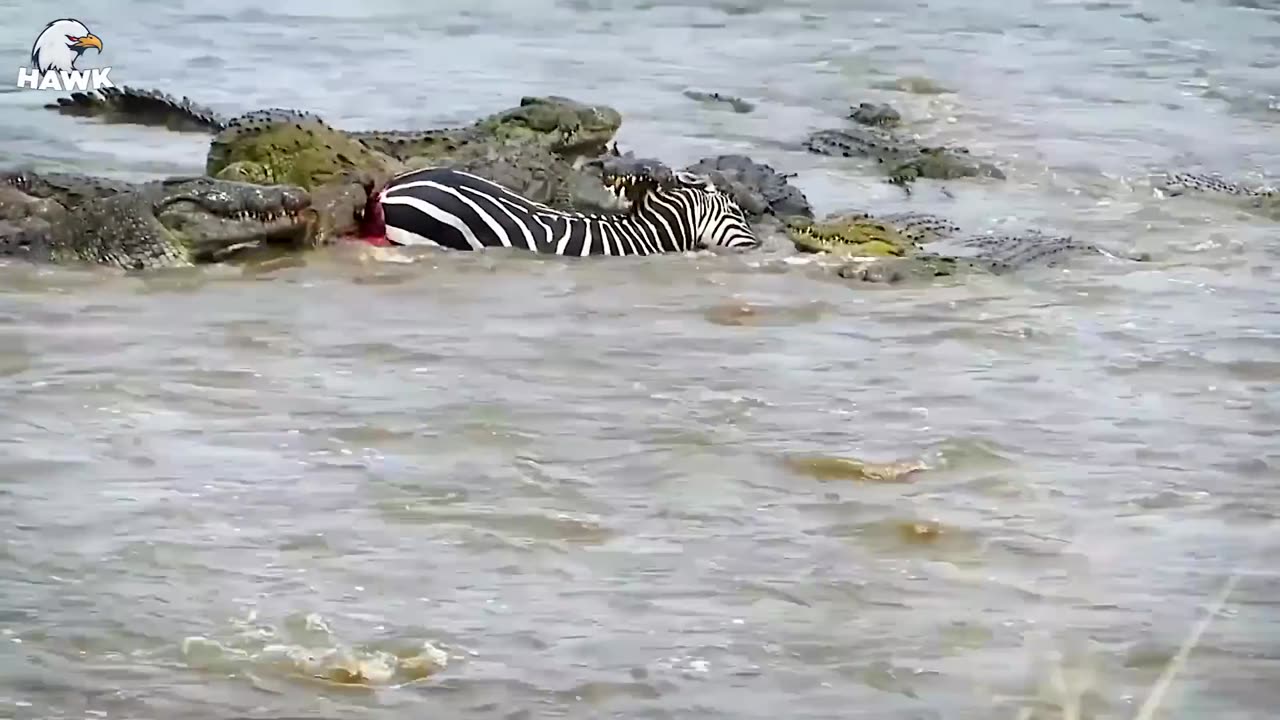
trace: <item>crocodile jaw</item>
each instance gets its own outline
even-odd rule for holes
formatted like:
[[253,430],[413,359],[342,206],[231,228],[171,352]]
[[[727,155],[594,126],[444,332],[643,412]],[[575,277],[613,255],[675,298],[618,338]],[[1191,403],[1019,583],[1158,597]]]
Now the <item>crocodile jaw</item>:
[[221,261],[242,250],[267,244],[283,244],[294,248],[308,245],[315,226],[315,211],[309,207],[291,209],[283,207],[259,211],[243,210],[228,214],[213,211],[191,200],[181,199],[166,204],[157,211],[156,218],[163,232],[172,242],[185,248],[193,260]]
[[799,251],[809,253],[823,253],[846,257],[891,257],[904,255],[906,248],[903,240],[879,224],[869,221],[822,222],[816,223],[800,218],[791,218],[787,223],[785,232]]

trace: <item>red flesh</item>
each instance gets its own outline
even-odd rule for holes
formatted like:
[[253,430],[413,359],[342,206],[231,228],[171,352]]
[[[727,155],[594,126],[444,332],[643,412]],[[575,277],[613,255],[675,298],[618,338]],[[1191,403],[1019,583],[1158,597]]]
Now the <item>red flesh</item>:
[[386,236],[385,216],[380,203],[381,188],[372,185],[368,187],[368,200],[356,234],[346,236],[342,239],[353,242],[360,242],[379,247],[391,246],[392,244]]

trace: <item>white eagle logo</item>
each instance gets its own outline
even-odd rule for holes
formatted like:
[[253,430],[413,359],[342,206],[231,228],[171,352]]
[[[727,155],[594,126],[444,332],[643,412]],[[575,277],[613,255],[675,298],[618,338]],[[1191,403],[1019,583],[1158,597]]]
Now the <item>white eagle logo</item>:
[[71,72],[77,70],[75,63],[87,48],[96,48],[101,54],[103,46],[101,39],[89,31],[86,25],[75,19],[66,18],[51,21],[37,38],[31,49],[31,63],[42,74],[51,71]]

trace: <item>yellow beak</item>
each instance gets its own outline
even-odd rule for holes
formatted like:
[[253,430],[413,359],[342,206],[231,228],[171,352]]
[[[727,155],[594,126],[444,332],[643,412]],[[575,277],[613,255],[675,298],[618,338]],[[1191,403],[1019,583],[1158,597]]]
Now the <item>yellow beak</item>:
[[101,39],[93,34],[88,34],[79,38],[71,47],[86,49],[89,48],[97,48],[101,53],[103,46]]

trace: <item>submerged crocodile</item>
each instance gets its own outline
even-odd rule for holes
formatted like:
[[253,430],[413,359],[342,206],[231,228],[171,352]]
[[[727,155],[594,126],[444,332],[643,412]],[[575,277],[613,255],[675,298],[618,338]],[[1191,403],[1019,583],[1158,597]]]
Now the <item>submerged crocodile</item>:
[[0,256],[39,262],[99,264],[134,270],[187,266],[225,260],[241,250],[273,243],[295,249],[315,243],[325,230],[319,226],[320,211],[307,191],[295,186],[265,186],[196,176],[169,178],[137,184],[54,173],[40,174],[27,170],[0,172]]
[[780,218],[795,216],[813,217],[813,210],[808,200],[800,190],[788,182],[790,176],[782,174],[767,164],[757,162],[740,153],[703,158],[685,167],[682,171],[708,176],[720,188],[731,195],[752,221],[757,223],[769,216]]
[[1034,230],[1018,233],[969,233],[950,220],[930,213],[908,212],[877,214],[855,211],[831,215],[818,221],[802,217],[788,218],[787,233],[799,251],[813,253],[826,253],[860,261],[838,267],[837,274],[842,277],[867,282],[895,283],[911,279],[922,279],[972,273],[1001,274],[1033,266],[1055,267],[1075,257],[1088,256],[1145,260],[1144,256],[1127,256],[1111,252],[1095,244],[1060,235]]
[[1168,172],[1155,174],[1151,184],[1160,194],[1168,197],[1195,196],[1225,200],[1243,208],[1274,220],[1280,220],[1280,188],[1266,185],[1255,185],[1229,179],[1217,174],[1190,172]]
[[1252,185],[1228,179],[1217,174],[1190,172],[1168,172],[1157,174],[1153,183],[1164,195],[1175,196],[1187,194],[1197,194],[1255,198],[1280,198],[1280,189],[1264,185]]
[[804,148],[812,153],[830,156],[870,159],[879,165],[893,182],[905,186],[918,178],[949,179],[972,177],[1006,178],[1004,172],[993,163],[973,157],[969,149],[961,146],[938,146],[926,145],[913,138],[897,133],[893,129],[901,124],[901,115],[889,105],[862,103],[850,110],[849,117],[855,124],[849,128],[820,130],[810,134],[802,143]]
[[311,112],[277,108],[252,111],[228,118],[185,97],[180,100],[159,91],[122,87],[87,93],[78,92],[45,106],[62,114],[100,118],[107,122],[162,126],[178,130],[200,130],[213,134],[204,172],[211,177],[261,183],[289,183],[311,190],[331,183],[359,181],[377,186],[396,173],[429,166],[450,166],[496,181],[533,200],[568,209],[595,210],[615,208],[597,177],[582,175],[576,166],[583,159],[603,155],[621,124],[621,116],[613,107],[587,104],[559,96],[521,98],[520,104],[461,127],[420,130],[352,131],[335,128]]

